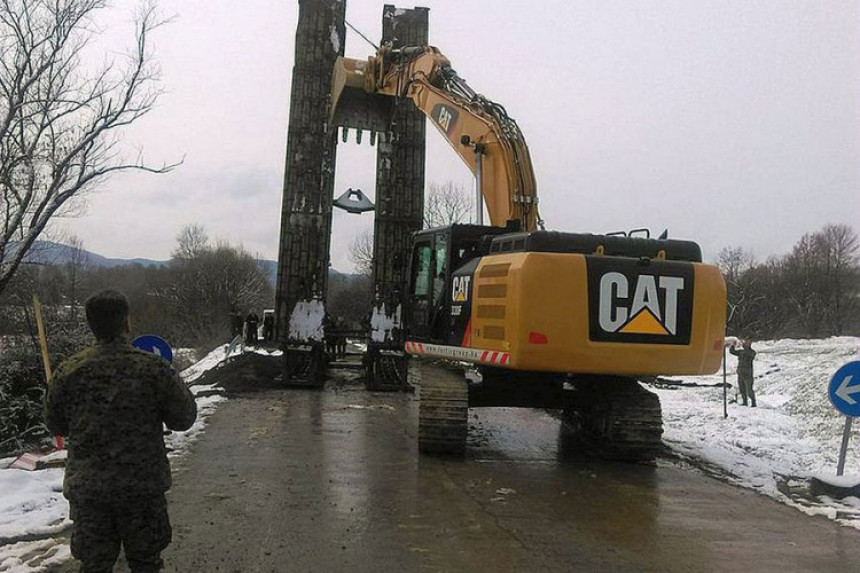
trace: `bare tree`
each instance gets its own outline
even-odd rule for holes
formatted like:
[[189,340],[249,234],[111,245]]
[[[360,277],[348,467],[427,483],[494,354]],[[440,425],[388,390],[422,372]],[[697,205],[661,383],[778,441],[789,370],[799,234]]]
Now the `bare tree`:
[[443,183],[431,182],[425,199],[424,218],[425,228],[440,227],[467,221],[474,206],[473,199],[464,187],[449,180]]
[[718,253],[717,264],[723,274],[727,286],[728,322],[728,328],[733,333],[749,336],[751,328],[753,303],[758,293],[755,288],[756,274],[748,272],[754,267],[754,256],[742,247],[725,247]]
[[111,61],[92,73],[81,56],[95,32],[93,21],[96,14],[107,6],[107,0],[1,0],[0,5],[0,293],[4,290],[25,256],[51,219],[59,213],[68,212],[85,193],[93,189],[111,173],[133,170],[161,173],[169,171],[177,164],[150,167],[139,157],[132,161],[123,160],[119,148],[119,136],[123,129],[151,111],[160,94],[157,84],[158,74],[147,45],[150,32],[163,23],[157,16],[154,3],[143,4],[136,22],[135,44],[123,66]]
[[[431,182],[426,194],[423,219],[425,228],[441,227],[468,221],[474,205],[472,198],[462,185],[457,184],[450,180],[443,183]],[[358,274],[371,276],[373,271],[373,249],[374,239],[372,230],[366,230],[355,237],[349,246],[349,259],[354,264]]]
[[81,302],[81,295],[83,278],[89,263],[89,254],[84,248],[84,242],[78,237],[72,234],[67,241],[66,248],[66,255],[65,272],[67,283],[67,300],[70,307],[70,316],[73,320],[77,318],[77,312]]
[[830,224],[814,235],[821,254],[824,279],[821,283],[822,290],[821,295],[825,326],[829,334],[840,335],[844,333],[846,325],[857,308],[860,291],[858,284],[858,253],[860,249],[857,235],[850,226]]
[[174,335],[177,339],[187,341],[196,347],[208,350],[229,338],[230,331],[230,316],[232,312],[254,310],[258,312],[271,305],[273,298],[272,287],[264,270],[256,258],[240,247],[235,247],[220,242],[213,247],[209,246],[205,229],[199,225],[189,225],[177,236],[178,246],[176,252],[187,252],[189,256],[175,257],[167,271],[166,280],[155,291],[155,295],[167,306],[172,317]]
[[358,274],[366,276],[371,276],[373,271],[373,259],[374,251],[373,247],[374,243],[373,232],[370,228],[358,234],[349,245],[349,260],[353,263]]
[[717,264],[728,282],[735,282],[746,271],[753,267],[755,261],[753,255],[742,247],[725,247],[718,253]]
[[197,223],[184,226],[176,237],[177,247],[172,254],[173,258],[180,259],[192,259],[208,248],[208,234],[203,226]]

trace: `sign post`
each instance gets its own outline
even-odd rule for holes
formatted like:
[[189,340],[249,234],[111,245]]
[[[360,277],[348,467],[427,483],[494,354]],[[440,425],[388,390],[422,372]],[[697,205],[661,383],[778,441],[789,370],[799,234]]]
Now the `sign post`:
[[839,368],[830,381],[828,392],[830,400],[836,409],[847,417],[844,428],[837,469],[837,476],[843,475],[848,443],[854,417],[860,416],[860,361],[854,361],[846,364]]
[[724,342],[723,347],[723,362],[722,366],[723,380],[723,401],[724,419],[727,419],[728,416],[727,411],[727,384],[726,363],[727,359],[726,350],[727,346]]
[[[36,321],[43,364],[47,385],[51,384],[52,371],[47,343],[46,332],[43,319],[41,303],[37,295],[34,293],[33,298],[34,312]],[[57,450],[65,449],[62,435],[55,435],[54,440],[55,446]]]

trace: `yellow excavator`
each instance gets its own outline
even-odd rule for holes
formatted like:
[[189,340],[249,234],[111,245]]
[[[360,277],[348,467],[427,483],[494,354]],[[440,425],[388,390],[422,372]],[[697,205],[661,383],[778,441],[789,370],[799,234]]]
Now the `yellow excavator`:
[[[501,406],[564,408],[566,418],[577,426],[585,444],[604,457],[627,460],[651,460],[661,447],[662,421],[659,399],[637,381],[661,375],[696,375],[716,372],[722,362],[726,315],[726,287],[718,268],[702,263],[701,247],[690,241],[651,237],[647,230],[602,235],[546,231],[539,216],[536,183],[529,151],[519,127],[502,106],[474,92],[435,47],[383,48],[367,60],[339,58],[333,76],[331,124],[347,124],[384,133],[391,103],[409,99],[429,118],[471,170],[489,213],[490,224],[456,225],[417,232],[413,240],[404,324],[406,354],[422,357],[419,421],[420,451],[457,453],[466,449],[468,407]],[[476,365],[481,377],[470,381],[463,375],[462,363]]]

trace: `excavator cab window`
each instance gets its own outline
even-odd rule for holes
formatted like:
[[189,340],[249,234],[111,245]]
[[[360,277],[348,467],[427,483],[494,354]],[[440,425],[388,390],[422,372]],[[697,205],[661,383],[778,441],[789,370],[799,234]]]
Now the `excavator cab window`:
[[413,250],[410,269],[409,314],[409,330],[415,337],[428,337],[428,326],[431,308],[431,295],[433,288],[434,262],[433,235],[419,237],[413,245]]
[[445,286],[447,279],[448,255],[448,234],[438,233],[435,238],[434,258],[433,269],[433,294],[431,304],[433,308],[438,308],[443,302],[443,295],[447,290]]
[[431,277],[432,247],[430,241],[417,243],[413,255],[413,284],[412,295],[414,300],[427,300],[430,291]]
[[450,263],[450,227],[417,234],[414,241],[410,272],[409,331],[411,336],[426,339],[439,338],[445,326],[446,309]]

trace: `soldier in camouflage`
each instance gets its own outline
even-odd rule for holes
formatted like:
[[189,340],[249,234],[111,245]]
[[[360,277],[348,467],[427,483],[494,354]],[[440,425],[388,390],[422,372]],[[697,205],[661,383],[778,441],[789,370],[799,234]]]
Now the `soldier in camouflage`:
[[749,398],[750,407],[756,407],[756,400],[753,385],[753,362],[756,355],[756,351],[752,349],[752,340],[748,339],[742,339],[742,349],[737,349],[734,345],[729,348],[730,353],[738,357],[737,376],[738,374],[738,387],[740,391],[742,399],[742,405],[746,406]]
[[130,331],[128,301],[122,293],[108,290],[94,294],[85,303],[87,321],[98,343],[62,363],[54,374],[45,399],[45,418],[52,433],[68,436],[68,453],[63,492],[70,503],[70,517],[73,521],[71,544],[72,555],[82,562],[81,572],[111,572],[122,545],[132,573],[162,570],[161,551],[169,545],[172,535],[164,493],[171,487],[171,476],[163,436],[163,424],[172,430],[187,430],[195,421],[197,412],[194,398],[181,379],[162,358],[133,348],[126,340]]

